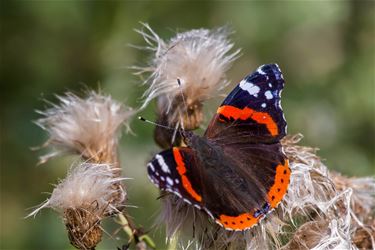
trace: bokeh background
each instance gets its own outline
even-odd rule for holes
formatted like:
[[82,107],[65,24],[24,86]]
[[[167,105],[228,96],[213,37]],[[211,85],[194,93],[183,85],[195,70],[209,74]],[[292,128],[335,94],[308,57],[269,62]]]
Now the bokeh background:
[[[34,111],[46,107],[42,99],[55,100],[54,95],[70,90],[78,93],[85,85],[95,89],[101,88],[105,92],[133,107],[140,106],[140,97],[145,89],[140,80],[132,75],[128,67],[132,65],[144,65],[149,56],[145,52],[132,48],[127,44],[144,45],[142,38],[133,29],[141,28],[140,21],[148,23],[163,38],[170,38],[177,31],[185,31],[194,28],[211,28],[228,24],[236,32],[231,36],[237,48],[242,48],[242,55],[228,72],[228,77],[232,82],[231,87],[245,75],[261,64],[275,62],[281,66],[287,83],[283,96],[283,107],[288,123],[289,133],[304,133],[303,144],[321,148],[319,154],[330,168],[351,176],[374,175],[375,134],[374,51],[375,40],[374,27],[374,1],[348,1],[278,1],[252,2],[218,1],[214,2],[166,1],[93,2],[79,1],[1,1],[1,140],[1,249],[72,249],[67,238],[63,224],[53,211],[45,210],[34,219],[22,219],[31,210],[25,210],[42,202],[52,190],[51,184],[64,177],[74,158],[68,156],[52,160],[43,166],[36,166],[38,156],[44,152],[31,152],[30,147],[42,144],[47,134],[31,122],[39,117]],[[131,126],[136,135],[124,135],[121,140],[121,159],[125,175],[135,179],[127,181],[130,203],[139,207],[128,210],[138,223],[149,230],[160,208],[156,198],[158,193],[146,176],[145,164],[158,149],[152,139],[152,126],[133,120]],[[107,237],[97,249],[113,249],[125,242]],[[156,241],[159,249],[166,247],[163,230],[153,230],[149,233]],[[155,119],[153,103],[142,113],[146,118]],[[108,232],[112,233],[117,229],[108,224]],[[114,238],[124,237],[120,231]],[[212,102],[220,103],[221,96]]]

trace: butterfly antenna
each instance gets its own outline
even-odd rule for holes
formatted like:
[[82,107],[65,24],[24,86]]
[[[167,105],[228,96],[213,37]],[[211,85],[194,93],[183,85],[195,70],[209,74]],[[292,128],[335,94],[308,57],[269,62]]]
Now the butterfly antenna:
[[174,128],[167,126],[157,123],[154,122],[144,118],[145,117],[139,116],[138,119],[147,123],[151,124],[155,126],[161,127],[169,130],[175,130]]
[[[188,111],[188,107],[183,93],[181,85],[181,81],[178,77],[177,80],[177,81],[179,88],[182,99],[186,112]],[[184,129],[183,123],[183,119],[181,119],[181,128]]]
[[176,138],[177,133],[179,130],[179,124],[181,123],[177,122],[175,127],[174,130],[173,135],[171,140],[172,144],[173,144]]

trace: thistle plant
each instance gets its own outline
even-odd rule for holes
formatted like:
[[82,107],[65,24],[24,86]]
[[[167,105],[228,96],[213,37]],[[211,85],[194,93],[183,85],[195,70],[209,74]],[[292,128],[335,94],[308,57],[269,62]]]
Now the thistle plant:
[[43,163],[52,157],[66,153],[72,153],[80,156],[80,162],[75,164],[69,169],[67,177],[59,182],[55,187],[50,197],[40,206],[28,216],[35,216],[42,208],[52,208],[60,214],[66,227],[71,244],[79,249],[93,249],[101,240],[103,232],[101,221],[106,218],[116,216],[121,221],[121,225],[128,234],[131,241],[135,238],[134,234],[138,232],[126,215],[126,188],[122,181],[127,179],[123,177],[118,155],[118,144],[121,128],[125,127],[129,131],[128,122],[134,111],[109,97],[90,90],[85,98],[81,98],[74,94],[70,93],[57,97],[61,104],[51,104],[51,107],[44,111],[37,111],[43,116],[35,123],[48,132],[49,138],[44,145],[49,147],[51,152],[41,158],[40,162]]

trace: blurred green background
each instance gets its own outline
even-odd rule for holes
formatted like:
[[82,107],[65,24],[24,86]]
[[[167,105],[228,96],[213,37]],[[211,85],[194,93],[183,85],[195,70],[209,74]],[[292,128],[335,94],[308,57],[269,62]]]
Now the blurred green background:
[[[138,21],[147,22],[162,38],[169,38],[179,31],[202,27],[211,28],[228,24],[236,31],[232,36],[237,48],[242,48],[242,54],[227,74],[233,85],[260,64],[277,62],[282,69],[287,83],[283,95],[283,107],[288,123],[289,133],[302,132],[305,137],[303,144],[321,148],[320,154],[330,168],[351,176],[374,175],[375,134],[374,51],[374,1],[348,1],[290,1],[242,2],[226,1],[209,2],[171,1],[90,2],[82,1],[1,1],[1,231],[1,249],[72,249],[66,236],[64,226],[53,211],[45,210],[34,219],[23,219],[29,208],[42,202],[52,190],[51,184],[64,177],[68,167],[75,158],[65,157],[54,159],[44,165],[36,167],[37,157],[43,152],[31,152],[30,147],[42,144],[46,138],[46,134],[31,122],[39,117],[33,110],[45,108],[42,98],[55,101],[53,94],[61,94],[67,90],[79,91],[85,85],[96,89],[100,87],[115,98],[134,107],[140,106],[140,97],[145,89],[127,67],[135,64],[143,66],[149,55],[128,46],[128,44],[144,45],[143,39],[132,29],[141,27]],[[156,199],[158,192],[146,177],[145,163],[158,150],[152,139],[153,127],[135,120],[130,123],[137,136],[124,135],[121,140],[121,158],[125,176],[136,179],[127,181],[130,203],[139,207],[128,210],[138,223],[149,230],[160,208]],[[97,249],[113,249],[125,242],[107,237]],[[156,239],[159,248],[165,247],[163,230],[154,230],[149,234]],[[143,115],[154,120],[154,105],[150,105]],[[112,233],[117,228],[109,226],[107,232]],[[124,237],[121,232],[113,238]]]

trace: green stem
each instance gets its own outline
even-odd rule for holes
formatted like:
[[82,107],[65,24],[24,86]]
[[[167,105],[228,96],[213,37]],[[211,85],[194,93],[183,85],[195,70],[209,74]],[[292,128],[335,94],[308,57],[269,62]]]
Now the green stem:
[[178,239],[177,241],[178,237],[175,236],[171,238],[169,243],[168,246],[168,250],[173,250],[177,249],[177,245]]
[[[123,213],[119,213],[118,216],[119,219],[121,224],[124,231],[128,236],[129,238],[129,242],[136,238],[134,234],[136,234],[138,230],[132,228],[132,226],[131,222]],[[137,237],[139,241],[144,241],[147,245],[153,249],[157,248],[154,242],[151,237],[146,234],[143,234]]]
[[127,218],[125,217],[123,213],[119,213],[118,216],[119,219],[121,224],[124,231],[132,241],[133,237],[134,238],[133,232],[132,228],[131,228]]

